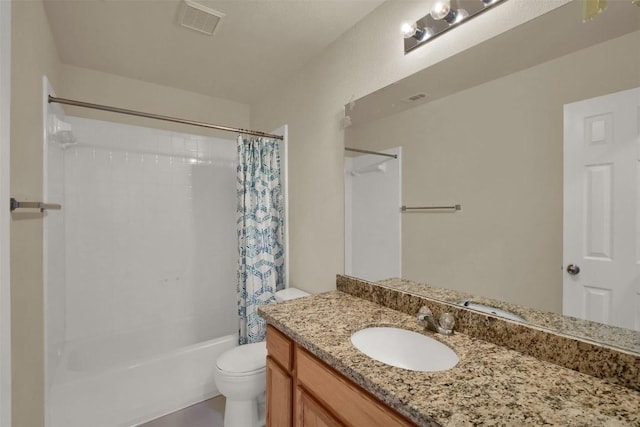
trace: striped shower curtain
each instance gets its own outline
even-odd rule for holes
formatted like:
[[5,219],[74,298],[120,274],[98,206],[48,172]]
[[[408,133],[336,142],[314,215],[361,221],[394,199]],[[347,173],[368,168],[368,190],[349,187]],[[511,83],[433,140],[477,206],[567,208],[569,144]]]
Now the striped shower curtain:
[[239,161],[237,171],[237,191],[238,195],[237,216],[238,250],[239,255],[237,288],[238,300],[238,313],[240,318],[239,339],[240,345],[265,340],[266,326],[264,321],[257,313],[258,306],[275,301],[275,291],[284,288],[283,199],[281,187],[280,159],[278,145],[278,141],[272,139],[238,136],[238,147]]

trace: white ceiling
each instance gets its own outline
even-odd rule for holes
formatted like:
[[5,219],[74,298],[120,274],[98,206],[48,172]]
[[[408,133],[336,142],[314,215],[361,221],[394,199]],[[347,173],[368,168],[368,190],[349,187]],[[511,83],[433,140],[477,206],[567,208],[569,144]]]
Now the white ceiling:
[[212,37],[178,26],[177,19],[180,0],[44,0],[45,8],[62,63],[96,70],[245,103],[257,98],[267,89],[282,83],[352,26],[385,0],[195,0],[201,4],[226,14]]

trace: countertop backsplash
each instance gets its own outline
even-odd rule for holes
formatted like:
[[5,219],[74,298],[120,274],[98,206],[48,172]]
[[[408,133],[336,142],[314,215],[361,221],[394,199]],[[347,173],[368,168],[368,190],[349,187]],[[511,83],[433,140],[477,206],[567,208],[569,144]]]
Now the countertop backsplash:
[[410,315],[415,315],[421,306],[425,305],[431,309],[437,318],[444,311],[452,312],[456,320],[455,331],[549,362],[640,392],[640,356],[629,351],[574,337],[540,327],[514,321],[467,309],[459,305],[428,298],[410,291],[412,282],[399,279],[374,283],[351,277],[337,275],[337,290]]

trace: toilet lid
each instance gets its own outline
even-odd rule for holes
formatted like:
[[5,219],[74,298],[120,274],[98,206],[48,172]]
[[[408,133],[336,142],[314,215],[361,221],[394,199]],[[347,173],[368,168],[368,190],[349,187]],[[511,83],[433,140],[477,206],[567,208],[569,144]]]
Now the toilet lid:
[[296,288],[287,288],[276,292],[275,295],[276,301],[280,302],[305,297],[311,295],[306,292]]
[[239,346],[222,354],[216,361],[216,365],[219,370],[232,374],[246,374],[265,369],[267,352],[266,349],[266,342],[260,342],[258,343],[248,344]]

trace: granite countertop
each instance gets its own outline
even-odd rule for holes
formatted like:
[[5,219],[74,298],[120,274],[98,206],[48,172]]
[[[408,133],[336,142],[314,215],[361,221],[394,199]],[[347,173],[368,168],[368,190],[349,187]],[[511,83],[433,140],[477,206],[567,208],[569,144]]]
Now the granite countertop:
[[[610,384],[598,379],[459,333],[448,337],[422,330],[414,317],[338,291],[334,291],[304,298],[261,307],[258,312],[270,323],[338,371],[417,424],[423,426],[435,425],[454,426],[475,424],[498,425],[626,426],[640,426],[640,393],[624,387]],[[350,342],[351,333],[370,326],[394,326],[423,333],[443,342],[455,350],[461,360],[456,367],[444,372],[415,372],[389,366],[374,360],[359,352]]]

